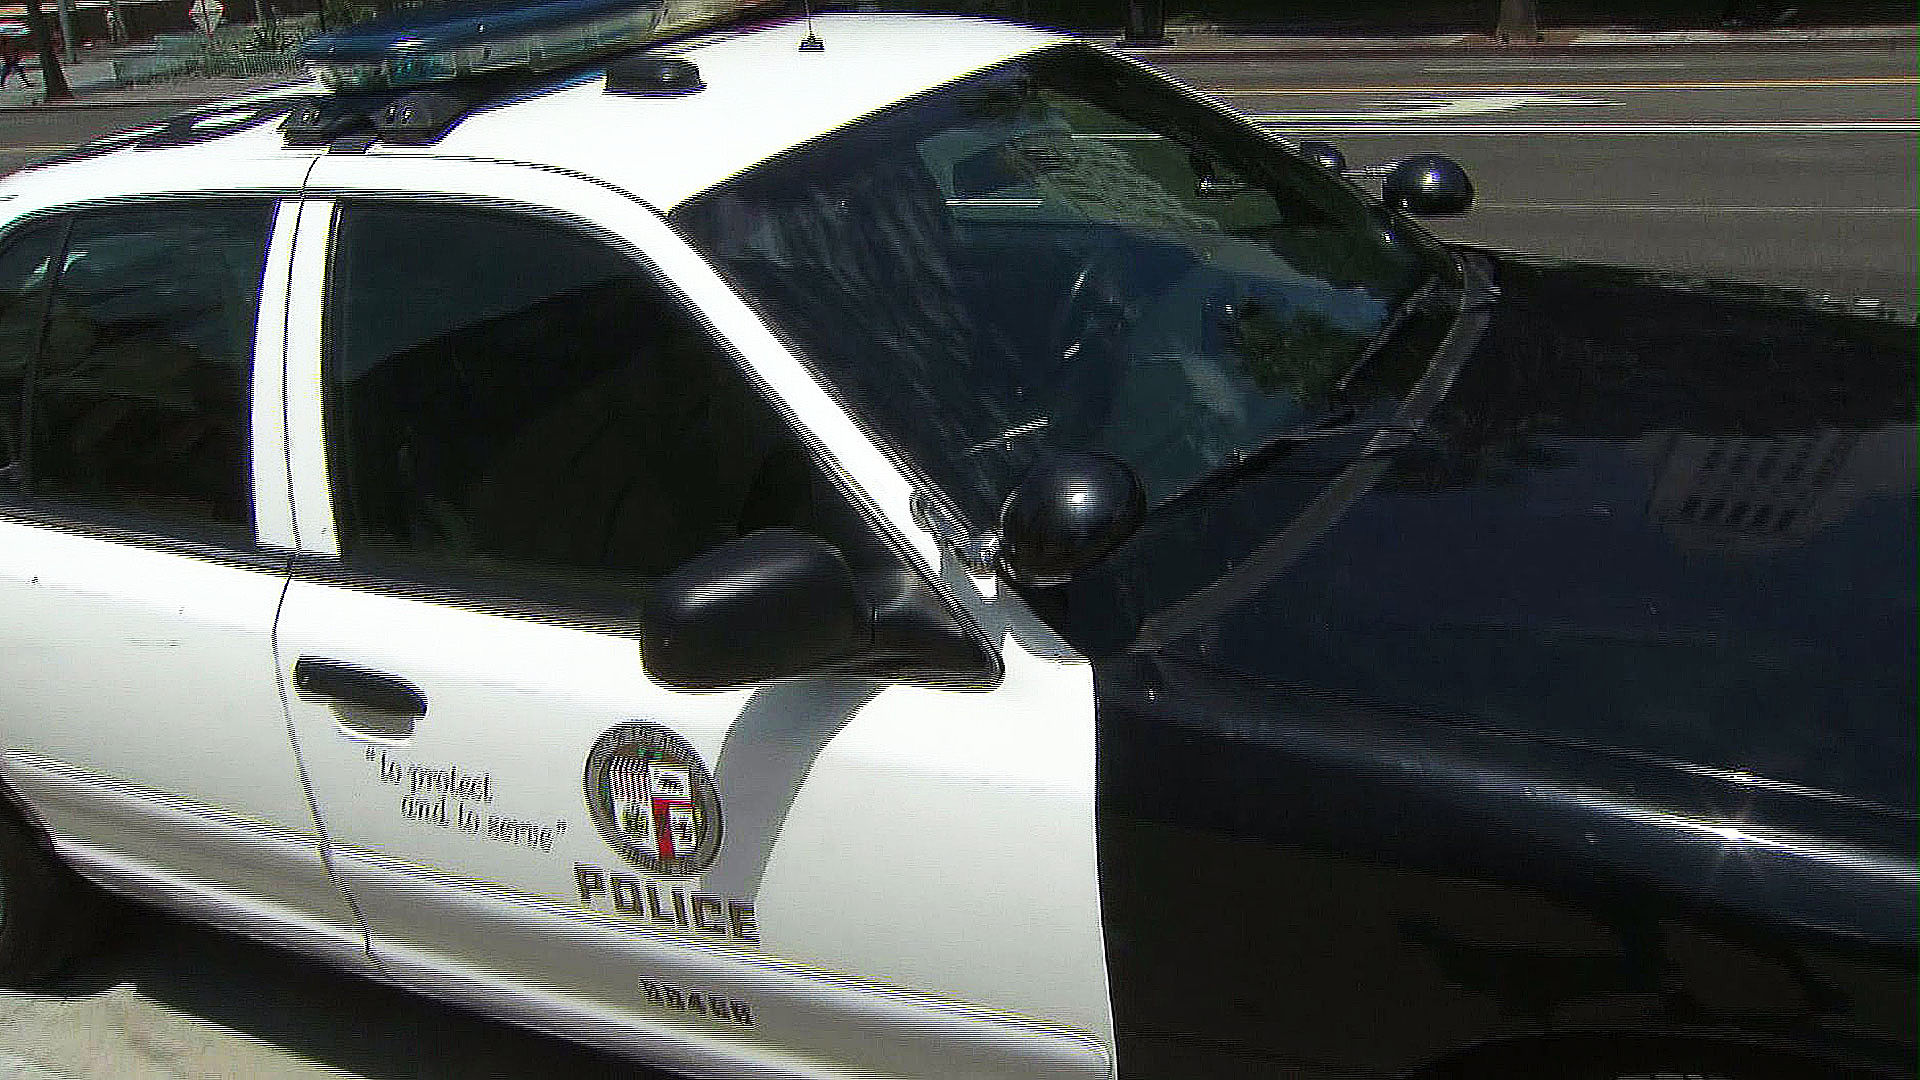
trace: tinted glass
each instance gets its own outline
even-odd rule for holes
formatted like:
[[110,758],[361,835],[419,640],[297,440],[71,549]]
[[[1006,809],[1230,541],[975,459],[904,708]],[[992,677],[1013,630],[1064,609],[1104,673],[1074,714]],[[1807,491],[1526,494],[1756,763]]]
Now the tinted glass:
[[250,469],[248,459],[249,391],[256,317],[273,205],[269,199],[76,214],[49,313],[43,350],[33,376],[29,493],[104,517],[212,533],[222,538],[246,539],[251,531]]
[[57,254],[65,221],[50,221],[29,227],[14,235],[0,253],[0,494],[17,492],[24,478],[22,431],[27,376],[40,343],[52,266]]
[[632,588],[723,542],[771,525],[793,525],[846,543],[845,502],[816,473],[807,452],[679,303],[618,249],[542,218],[461,209],[370,205],[344,207],[338,224],[327,314],[326,401],[339,533],[347,555],[429,567],[479,586],[554,597],[600,610],[633,602]]
[[994,516],[1010,487],[1046,449],[1097,449],[1125,459],[1160,500],[1285,432],[1327,416],[1335,387],[1408,296],[1453,264],[1430,240],[1253,129],[1110,57],[1073,45],[1016,61],[927,94],[762,165],[675,210],[674,222],[837,389],[853,410],[982,525]]

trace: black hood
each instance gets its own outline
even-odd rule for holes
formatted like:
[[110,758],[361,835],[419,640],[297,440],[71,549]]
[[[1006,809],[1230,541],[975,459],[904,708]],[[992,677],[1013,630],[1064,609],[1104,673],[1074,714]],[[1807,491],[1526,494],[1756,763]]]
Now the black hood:
[[1096,655],[1159,654],[1338,700],[1655,760],[1739,773],[1910,812],[1916,801],[1916,355],[1912,325],[1824,310],[1784,292],[1679,282],[1646,273],[1499,258],[1492,321],[1418,435],[1396,451],[1365,453],[1366,436],[1326,440],[1201,501],[1162,510],[1100,571],[1036,599],[1068,636]]

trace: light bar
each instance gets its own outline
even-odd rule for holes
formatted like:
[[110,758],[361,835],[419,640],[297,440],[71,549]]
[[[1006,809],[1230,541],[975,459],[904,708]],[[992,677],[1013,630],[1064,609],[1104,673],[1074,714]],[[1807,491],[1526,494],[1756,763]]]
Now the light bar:
[[556,0],[530,5],[512,0],[480,0],[401,12],[306,40],[299,54],[322,84],[335,91],[370,91],[422,86],[476,76],[514,72],[541,73],[631,49],[769,6],[765,0]]

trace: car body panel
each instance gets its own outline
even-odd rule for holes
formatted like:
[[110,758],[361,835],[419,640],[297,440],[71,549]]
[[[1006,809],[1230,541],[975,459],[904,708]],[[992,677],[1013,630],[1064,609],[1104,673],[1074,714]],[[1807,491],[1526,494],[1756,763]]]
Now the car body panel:
[[[1158,559],[1135,592],[1135,640],[1229,670],[1509,730],[1669,759],[1856,798],[1911,814],[1920,737],[1905,720],[1920,708],[1903,668],[1916,652],[1915,371],[1911,327],[1802,309],[1773,294],[1742,298],[1656,284],[1623,273],[1505,261],[1489,330],[1425,425],[1294,559],[1248,577],[1248,549],[1267,543],[1359,448],[1360,434],[1320,459],[1298,456],[1215,498],[1159,515],[1135,542],[1141,559]],[[1234,567],[1230,590],[1215,586],[1222,567]]]
[[[303,212],[289,320],[289,444],[301,548],[276,637],[296,734],[341,881],[368,917],[376,954],[402,983],[541,988],[555,1008],[696,1049],[710,1041],[796,1069],[852,1067],[886,1075],[1107,1075],[1112,1068],[1094,850],[1092,671],[1007,595],[995,600],[950,568],[939,579],[1000,652],[1005,674],[992,686],[951,689],[822,676],[721,693],[677,693],[647,679],[631,631],[554,612],[505,610],[359,574],[339,559],[332,519],[320,414],[321,276],[331,202],[415,192],[418,199],[583,223],[641,256],[702,312],[829,457],[855,479],[879,520],[912,522],[907,487],[895,468],[658,217],[630,198],[561,174],[500,164],[366,158],[323,161]],[[717,861],[697,878],[650,877],[631,866],[595,831],[581,779],[597,738],[631,721],[665,726],[684,739],[715,777],[725,835]],[[410,736],[386,738],[357,729],[350,714],[293,686],[293,665],[304,656],[329,658],[406,678],[430,703]],[[759,940],[712,936],[609,909],[610,896],[582,889],[581,868],[636,879],[687,899],[696,893],[749,907]],[[484,779],[497,805],[451,798],[443,828],[436,798],[424,818],[401,811],[414,768],[448,769]],[[695,978],[703,991],[746,1005],[756,1020],[743,1032],[651,1002],[642,985]],[[487,830],[495,816],[545,829],[538,845],[494,842]],[[461,802],[488,820],[477,837],[459,829]],[[902,546],[928,541],[910,524]]]
[[[1036,602],[1068,638],[1095,652],[1100,701],[1102,863],[1121,1064],[1178,1060],[1396,1075],[1466,1046],[1632,1032],[1787,1047],[1899,1076],[1910,1068],[1919,830],[1913,813],[1915,373],[1911,327],[1810,309],[1785,292],[1682,283],[1648,274],[1501,258],[1490,328],[1426,424],[1384,452],[1364,432],[1284,459],[1211,498],[1165,511],[1107,565]],[[1200,896],[1238,898],[1200,919],[1162,882],[1178,872]],[[1177,963],[1213,973],[1212,997],[1189,997],[1162,978]],[[1275,993],[1270,974],[1312,971],[1313,995]],[[1380,1015],[1421,1015],[1421,1025],[1378,1025]]]
[[[1639,1034],[1795,1051],[1835,1065],[1873,1067],[1898,1076],[1910,1068],[1915,872],[1910,824],[1865,811],[1810,816],[1790,797],[1517,736],[1480,732],[1298,689],[1251,683],[1178,662],[1122,661],[1101,664],[1102,869],[1122,1075],[1204,1065],[1346,1075],[1401,1075],[1457,1054],[1513,1041]],[[1204,994],[1164,975],[1169,970],[1204,972]],[[1313,990],[1297,994],[1273,977],[1283,970]]]
[[314,956],[360,974],[377,975],[363,927],[321,859],[319,837],[243,818],[224,810],[133,787],[113,778],[28,753],[8,753],[2,774],[10,788],[50,823],[52,848],[82,876],[116,893],[171,909],[270,944]]
[[[287,555],[181,540],[12,505],[0,514],[0,592],[6,610],[0,703],[0,777],[35,809],[57,841],[84,842],[140,867],[214,885],[229,881],[243,897],[280,908],[364,949],[364,932],[324,870],[307,794],[291,748],[272,664],[271,633],[286,580]],[[255,341],[257,355],[277,357],[290,237],[278,219],[268,249]],[[289,509],[285,487],[270,480],[280,444],[276,409],[262,437],[251,440],[255,506],[265,525]],[[306,165],[289,161],[236,169],[236,178],[272,188],[298,184]]]

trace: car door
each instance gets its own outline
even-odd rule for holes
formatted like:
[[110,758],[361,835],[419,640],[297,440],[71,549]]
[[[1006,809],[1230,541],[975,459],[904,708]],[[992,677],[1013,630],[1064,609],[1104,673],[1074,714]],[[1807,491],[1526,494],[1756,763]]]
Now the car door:
[[[399,161],[371,157],[322,161],[303,214],[289,329],[289,430],[299,554],[277,632],[279,668],[338,874],[367,917],[376,953],[395,979],[555,1030],[709,1074],[1108,1075],[1112,1062],[1094,852],[1091,670],[1012,600],[939,561],[932,540],[912,524],[910,487],[884,455],[653,212],[602,186],[499,164]],[[938,599],[946,639],[972,643],[911,678],[820,675],[710,692],[677,691],[647,676],[632,615],[649,585],[687,560],[764,526],[798,528],[827,538],[869,579],[897,578]]]
[[291,542],[279,404],[282,322],[294,210],[266,195],[163,197],[41,210],[7,228],[0,248],[0,611],[0,775],[48,826],[61,853],[92,878],[273,939],[352,961],[365,958],[365,934],[328,875],[275,679],[270,634],[286,579]]

